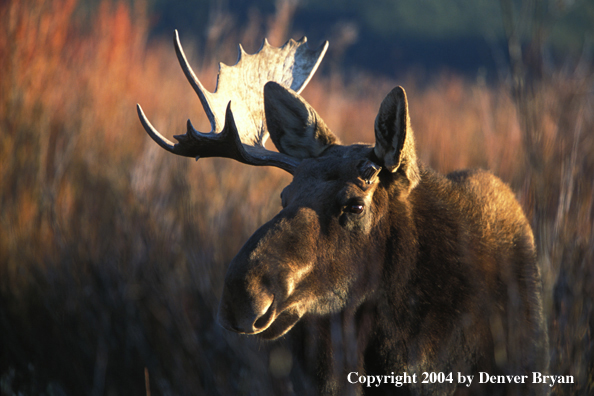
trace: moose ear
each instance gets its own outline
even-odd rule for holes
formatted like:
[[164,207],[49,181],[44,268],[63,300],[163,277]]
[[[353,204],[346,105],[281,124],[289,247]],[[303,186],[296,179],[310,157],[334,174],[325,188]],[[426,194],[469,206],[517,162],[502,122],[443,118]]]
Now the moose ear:
[[267,127],[273,142],[280,152],[299,159],[318,157],[329,145],[340,144],[339,140],[329,129],[313,108],[299,95],[293,91],[271,81],[264,86],[264,104]]
[[396,87],[388,94],[381,104],[378,114],[375,121],[375,131],[376,143],[373,151],[383,167],[393,173],[401,169],[408,179],[410,188],[413,188],[419,182],[419,172],[415,149],[413,132],[410,126],[406,93],[402,87]]

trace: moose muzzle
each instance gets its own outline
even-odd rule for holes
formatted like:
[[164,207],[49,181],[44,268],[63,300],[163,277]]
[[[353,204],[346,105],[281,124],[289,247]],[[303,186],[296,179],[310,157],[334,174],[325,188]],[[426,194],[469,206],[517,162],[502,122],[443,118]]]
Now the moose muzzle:
[[250,238],[231,262],[227,272],[218,314],[218,322],[225,328],[235,332],[247,334],[258,334],[265,339],[276,338],[285,333],[296,323],[307,309],[309,292],[304,289],[304,281],[311,273],[315,260],[313,239],[317,226],[317,216],[313,210],[303,207],[296,210],[284,210],[269,222],[265,224]]

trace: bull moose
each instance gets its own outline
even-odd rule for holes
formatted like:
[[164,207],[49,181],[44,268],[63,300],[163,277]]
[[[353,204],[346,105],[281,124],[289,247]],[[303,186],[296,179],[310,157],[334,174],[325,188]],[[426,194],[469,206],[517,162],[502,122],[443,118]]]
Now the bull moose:
[[[478,372],[510,378],[548,370],[547,336],[543,316],[540,279],[531,227],[509,187],[489,172],[478,170],[457,171],[445,176],[431,170],[417,159],[405,90],[396,86],[381,103],[375,123],[375,145],[361,144],[343,146],[312,107],[300,95],[326,53],[327,42],[314,51],[307,47],[305,38],[275,48],[266,43],[252,56],[239,47],[239,60],[235,66],[221,65],[215,93],[205,90],[186,60],[176,31],[174,42],[181,67],[199,97],[213,129],[209,134],[196,131],[188,120],[186,134],[177,136],[176,145],[161,135],[137,107],[142,126],[156,143],[171,153],[195,158],[228,157],[246,164],[276,166],[292,174],[294,180],[281,192],[282,210],[253,234],[229,264],[217,318],[225,329],[270,340],[285,336],[291,338],[303,371],[313,374],[321,394],[499,394],[542,394],[549,387],[533,385],[530,380],[509,384],[478,383]],[[416,376],[416,383],[394,386],[394,377],[404,374]],[[460,383],[456,375],[476,375],[471,387]],[[278,152],[263,147],[269,135]],[[423,373],[435,377],[423,384]],[[376,380],[372,387],[365,378]]]

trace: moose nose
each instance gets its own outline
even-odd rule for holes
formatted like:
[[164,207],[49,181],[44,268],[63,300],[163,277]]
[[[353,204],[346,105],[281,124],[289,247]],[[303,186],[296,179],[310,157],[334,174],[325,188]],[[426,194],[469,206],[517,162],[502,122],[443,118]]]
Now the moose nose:
[[227,301],[221,301],[217,317],[219,324],[226,329],[237,333],[254,334],[264,330],[268,327],[273,319],[274,313],[273,302],[274,298],[264,298],[264,301],[253,302],[252,304],[243,304],[239,302],[229,304]]

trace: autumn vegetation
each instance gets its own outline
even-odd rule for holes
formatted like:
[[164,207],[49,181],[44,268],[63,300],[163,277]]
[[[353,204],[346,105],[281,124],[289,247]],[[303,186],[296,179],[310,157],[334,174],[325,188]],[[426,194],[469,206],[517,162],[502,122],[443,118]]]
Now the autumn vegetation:
[[[262,343],[224,331],[214,320],[228,262],[256,228],[280,210],[280,192],[291,176],[277,169],[248,167],[225,159],[192,160],[167,154],[149,139],[138,121],[135,106],[138,101],[157,128],[170,137],[183,132],[188,117],[202,132],[210,129],[198,100],[178,66],[170,39],[149,38],[150,18],[143,3],[126,4],[104,0],[90,12],[74,0],[9,0],[0,2],[0,393],[8,395],[124,395],[141,394],[270,395],[290,391],[291,356],[281,343]],[[488,169],[511,185],[533,224],[543,278],[551,351],[551,373],[575,376],[575,385],[554,387],[555,394],[591,394],[594,390],[594,87],[592,65],[586,62],[557,68],[533,81],[514,81],[515,73],[495,83],[445,72],[422,82],[414,75],[398,81],[361,74],[347,80],[338,69],[315,77],[303,94],[344,143],[373,142],[373,122],[381,101],[394,85],[403,85],[407,91],[420,159],[441,173],[474,166]],[[244,29],[213,29],[206,43],[199,47],[179,27],[182,43],[206,88],[214,89],[218,60],[234,63],[237,42],[253,53],[265,35],[277,46],[294,34],[284,30],[292,8],[279,5],[275,19],[255,19]]]

